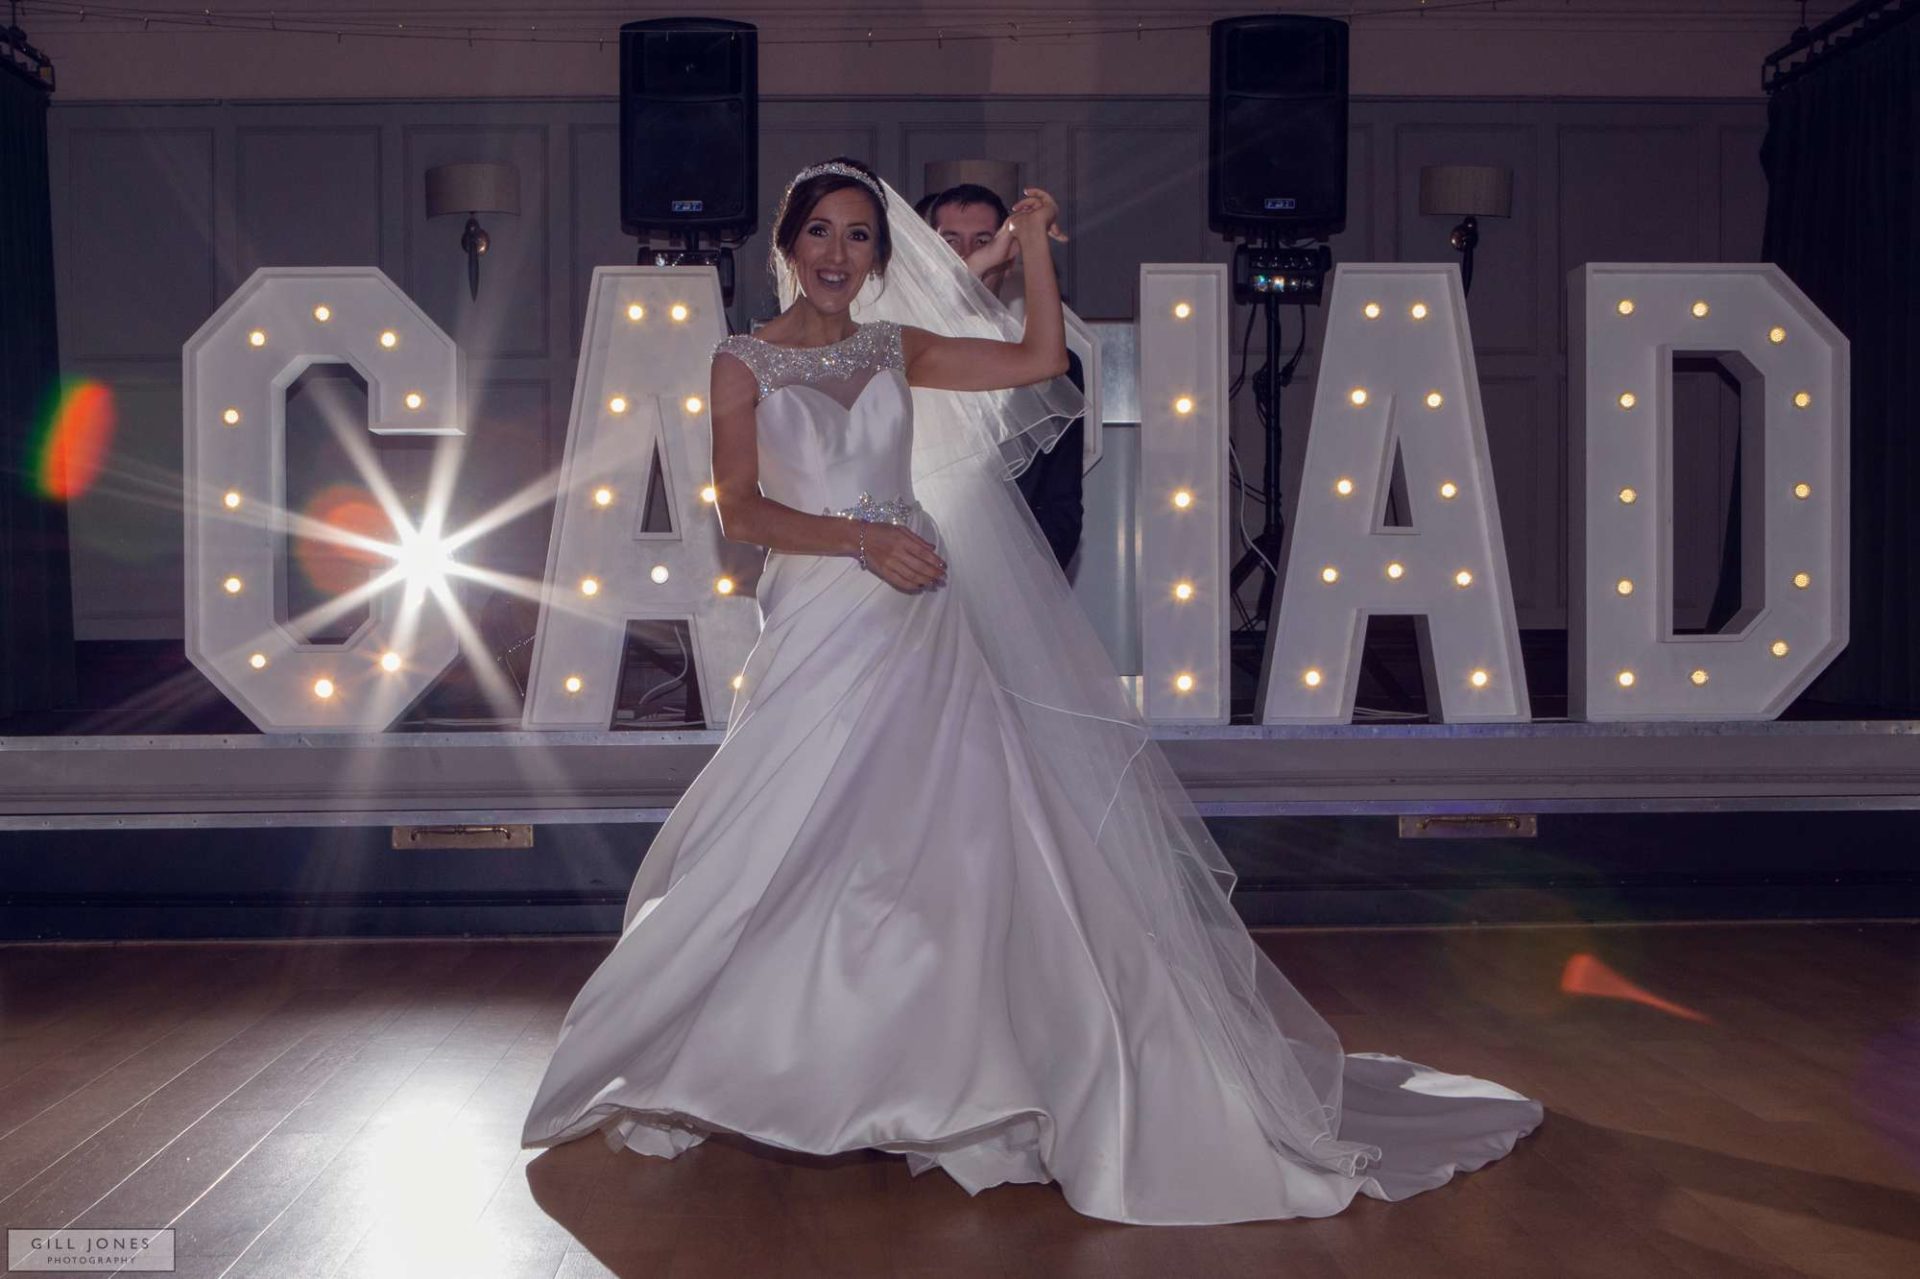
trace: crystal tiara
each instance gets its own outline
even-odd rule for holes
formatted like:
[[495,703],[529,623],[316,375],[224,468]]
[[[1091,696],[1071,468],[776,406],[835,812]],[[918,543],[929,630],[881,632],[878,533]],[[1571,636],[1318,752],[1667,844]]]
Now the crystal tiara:
[[795,175],[787,189],[789,194],[799,183],[814,177],[830,174],[851,178],[861,183],[874,194],[884,209],[886,202],[886,197],[877,182],[867,174],[849,165],[836,161],[829,161],[808,166]]

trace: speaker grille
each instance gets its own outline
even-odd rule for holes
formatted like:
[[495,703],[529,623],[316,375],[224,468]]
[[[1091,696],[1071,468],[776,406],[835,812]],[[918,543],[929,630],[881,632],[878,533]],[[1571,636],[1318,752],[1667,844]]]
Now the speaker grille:
[[[685,220],[698,223],[754,218],[751,177],[755,163],[743,104],[737,100],[714,101],[644,100],[634,103],[625,133],[634,199],[630,207],[634,220],[662,226]],[[676,202],[699,201],[701,209],[675,209]]]

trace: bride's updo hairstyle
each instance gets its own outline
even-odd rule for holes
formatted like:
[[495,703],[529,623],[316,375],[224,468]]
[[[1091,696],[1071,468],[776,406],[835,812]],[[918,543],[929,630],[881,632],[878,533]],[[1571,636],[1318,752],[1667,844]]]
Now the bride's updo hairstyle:
[[883,200],[874,193],[882,188],[880,181],[867,164],[841,155],[825,162],[854,169],[871,179],[871,186],[857,178],[834,172],[821,173],[802,179],[786,192],[776,218],[774,238],[768,268],[778,278],[779,261],[790,258],[803,228],[821,199],[834,192],[851,188],[864,193],[874,208],[875,254],[872,275],[883,280],[892,249],[892,239]]

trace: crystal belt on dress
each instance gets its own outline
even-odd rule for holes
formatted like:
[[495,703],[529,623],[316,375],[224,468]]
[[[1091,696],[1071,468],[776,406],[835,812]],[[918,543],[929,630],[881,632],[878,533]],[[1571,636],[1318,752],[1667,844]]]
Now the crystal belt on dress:
[[864,522],[883,522],[891,524],[903,524],[909,520],[913,512],[919,509],[918,502],[891,498],[884,501],[876,501],[870,493],[862,492],[856,505],[834,510],[823,507],[822,514],[839,516]]

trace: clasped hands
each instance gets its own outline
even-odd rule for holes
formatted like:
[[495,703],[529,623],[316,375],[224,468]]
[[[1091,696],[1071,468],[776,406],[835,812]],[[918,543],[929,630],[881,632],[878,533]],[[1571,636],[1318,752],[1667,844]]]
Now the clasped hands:
[[966,257],[968,269],[978,277],[1019,257],[1019,243],[1023,238],[1043,233],[1050,239],[1064,243],[1070,238],[1058,225],[1059,209],[1053,197],[1042,188],[1026,186],[1022,199],[1013,206],[1006,221],[990,241]]

